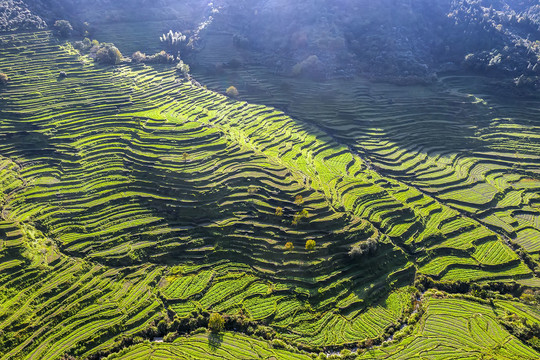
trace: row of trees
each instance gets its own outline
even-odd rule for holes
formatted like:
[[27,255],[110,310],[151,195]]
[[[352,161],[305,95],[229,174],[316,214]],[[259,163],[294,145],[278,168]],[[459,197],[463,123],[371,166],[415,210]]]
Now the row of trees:
[[[305,247],[306,250],[311,251],[315,250],[316,246],[316,242],[312,239],[308,239],[306,242]],[[294,246],[292,242],[287,242],[284,247],[286,251],[292,251],[294,248]]]

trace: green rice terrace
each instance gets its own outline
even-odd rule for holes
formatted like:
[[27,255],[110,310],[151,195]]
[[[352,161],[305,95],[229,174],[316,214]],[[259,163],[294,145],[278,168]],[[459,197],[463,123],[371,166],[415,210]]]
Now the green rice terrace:
[[[532,96],[508,99],[491,91],[490,79],[449,73],[432,86],[400,86],[357,80],[334,80],[306,85],[304,79],[292,78],[285,85],[255,66],[235,72],[234,79],[194,71],[192,76],[206,86],[199,86],[179,76],[173,65],[148,65],[126,62],[113,66],[99,65],[47,30],[0,35],[0,70],[10,78],[0,90],[0,359],[368,359],[540,359],[540,169],[540,98]],[[227,43],[218,34],[207,46],[227,58]],[[223,95],[228,85],[238,85],[240,99]]]

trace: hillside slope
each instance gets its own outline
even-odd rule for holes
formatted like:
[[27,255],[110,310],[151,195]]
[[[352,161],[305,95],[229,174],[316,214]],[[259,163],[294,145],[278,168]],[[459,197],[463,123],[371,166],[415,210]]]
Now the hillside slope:
[[[511,295],[538,286],[534,258],[514,252],[497,226],[510,213],[509,232],[538,231],[537,158],[525,150],[520,164],[527,171],[507,177],[504,154],[492,155],[481,161],[487,169],[472,171],[475,158],[450,161],[446,168],[432,164],[443,161],[432,154],[418,161],[415,176],[426,175],[412,181],[404,162],[394,166],[392,159],[401,155],[389,145],[353,143],[357,133],[337,119],[331,123],[337,135],[331,136],[316,123],[297,120],[274,108],[237,101],[181,80],[169,66],[124,65],[103,68],[45,31],[2,36],[1,63],[10,80],[0,93],[1,263],[0,355],[5,358],[59,359],[65,356],[98,358],[114,352],[118,357],[146,351],[163,352],[163,358],[217,356],[223,350],[235,357],[250,346],[260,357],[301,358],[309,351],[329,351],[360,346],[361,351],[386,340],[408,322],[399,338],[425,336],[432,311],[447,317],[434,300],[448,295],[430,291],[420,297],[411,285],[431,287],[440,279],[459,288],[481,280],[490,291],[500,291],[521,307]],[[463,308],[464,316],[489,317],[480,327],[497,326],[497,336],[484,348],[472,347],[473,354],[535,359],[538,355],[499,324],[498,305],[478,307],[466,299],[444,302],[443,307]],[[193,331],[208,324],[209,312],[219,312],[227,318],[227,330],[252,336],[227,334],[220,340]],[[503,135],[518,139],[522,128],[505,126]],[[377,162],[362,157],[354,146],[363,146]],[[168,344],[141,343],[167,334]],[[454,344],[468,350],[470,343],[458,335]],[[434,332],[430,338],[443,343],[450,335]],[[538,254],[533,233],[527,253]],[[494,197],[488,186],[501,186],[501,195]],[[501,312],[524,314],[501,304]],[[456,189],[429,190],[461,183]],[[377,127],[371,127],[372,141],[377,141]],[[315,249],[307,249],[306,240],[315,240]],[[475,109],[474,98],[463,105]],[[528,318],[531,328],[539,320]],[[467,179],[477,173],[477,183]],[[475,215],[475,206],[486,211]],[[491,150],[508,152],[503,146]]]

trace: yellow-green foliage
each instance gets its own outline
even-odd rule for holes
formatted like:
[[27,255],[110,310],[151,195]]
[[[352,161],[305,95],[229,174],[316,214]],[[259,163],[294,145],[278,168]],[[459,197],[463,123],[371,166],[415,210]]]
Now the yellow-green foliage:
[[106,64],[110,64],[114,65],[120,63],[122,60],[122,55],[120,51],[112,44],[102,43],[96,53],[95,58],[96,62]]
[[210,315],[208,327],[210,331],[214,333],[218,333],[222,331],[224,328],[224,321],[223,317],[219,314],[218,313],[214,313]]
[[230,88],[227,88],[226,93],[229,97],[237,97],[239,96],[239,92],[236,87],[232,86],[228,87]]
[[316,242],[314,240],[310,239],[311,240],[307,240],[305,246],[306,250],[310,251],[314,250],[316,246]]
[[8,75],[4,73],[0,73],[0,85],[6,85],[8,83],[9,79]]

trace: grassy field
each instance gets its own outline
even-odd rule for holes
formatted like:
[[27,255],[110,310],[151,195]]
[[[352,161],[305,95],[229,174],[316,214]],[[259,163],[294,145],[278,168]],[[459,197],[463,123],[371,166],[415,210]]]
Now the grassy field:
[[[1,35],[0,68],[11,80],[0,92],[0,359],[60,359],[66,355],[95,359],[110,355],[113,359],[232,358],[298,359],[360,347],[357,355],[366,358],[446,358],[459,348],[461,358],[537,358],[535,350],[506,329],[496,311],[503,308],[522,317],[537,308],[512,298],[481,306],[469,299],[426,297],[419,302],[413,279],[424,276],[441,283],[527,284],[526,288],[535,290],[539,226],[538,161],[533,112],[536,103],[524,100],[512,126],[503,118],[515,110],[467,95],[460,88],[467,79],[448,77],[441,81],[453,90],[402,92],[388,85],[370,89],[354,83],[355,92],[332,94],[330,81],[328,102],[306,95],[290,113],[254,102],[237,101],[180,79],[171,67],[127,63],[112,67],[99,66],[47,32]],[[220,337],[194,329],[207,326],[206,314],[215,312],[247,324],[242,328],[232,323]],[[425,310],[401,342],[385,343],[420,307]],[[489,131],[480,134],[463,114],[489,123]],[[369,243],[376,244],[369,252],[348,253]],[[315,240],[315,249],[307,250],[306,240]],[[166,335],[167,343],[151,342]],[[456,322],[453,331],[447,331],[450,320]],[[446,150],[460,139],[463,145]],[[191,330],[178,330],[184,321]],[[440,138],[451,133],[445,145]]]

